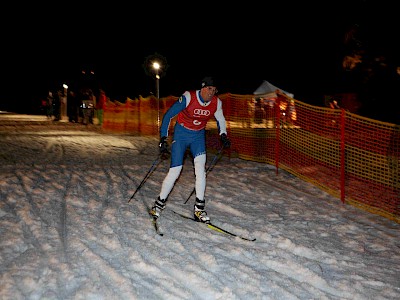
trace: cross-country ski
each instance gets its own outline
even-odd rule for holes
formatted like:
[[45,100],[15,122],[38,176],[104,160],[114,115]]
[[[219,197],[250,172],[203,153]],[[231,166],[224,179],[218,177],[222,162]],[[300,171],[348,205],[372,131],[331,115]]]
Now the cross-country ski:
[[[203,223],[209,228],[215,231],[229,235],[240,238],[244,240],[251,241],[256,241],[256,238],[249,238],[238,235],[220,227],[210,222],[206,223]],[[191,220],[196,222],[200,223],[202,222],[199,222],[194,218],[172,210],[174,213],[182,217],[183,218]]]

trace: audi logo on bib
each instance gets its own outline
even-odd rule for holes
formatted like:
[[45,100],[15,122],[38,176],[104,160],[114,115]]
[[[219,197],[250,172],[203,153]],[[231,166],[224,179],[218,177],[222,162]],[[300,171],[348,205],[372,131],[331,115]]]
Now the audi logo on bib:
[[194,111],[194,115],[203,116],[208,116],[210,115],[210,111],[208,110],[199,109],[195,109]]

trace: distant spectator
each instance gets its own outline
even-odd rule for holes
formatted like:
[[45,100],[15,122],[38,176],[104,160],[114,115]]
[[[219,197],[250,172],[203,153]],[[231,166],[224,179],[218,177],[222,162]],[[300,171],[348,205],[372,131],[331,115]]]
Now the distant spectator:
[[46,107],[45,109],[46,113],[46,117],[49,119],[51,119],[53,115],[53,101],[54,99],[53,94],[50,90],[46,98]]
[[254,110],[254,123],[258,124],[262,124],[264,120],[265,116],[264,108],[260,98],[256,98],[256,100]]
[[69,122],[73,122],[78,123],[79,105],[79,100],[76,94],[73,90],[69,90],[68,92],[67,101],[67,113],[69,120]]
[[93,91],[89,88],[83,88],[81,92],[81,98],[80,102],[82,113],[82,124],[86,125],[91,124],[93,124],[94,113],[95,105],[95,96],[93,95]]
[[58,90],[57,92],[53,94],[53,107],[54,121],[60,121],[61,119],[61,100],[62,94],[61,90]]
[[104,90],[100,89],[100,92],[99,97],[96,103],[96,115],[97,113],[98,124],[101,126],[103,123],[103,118],[105,105],[107,100],[106,95]]

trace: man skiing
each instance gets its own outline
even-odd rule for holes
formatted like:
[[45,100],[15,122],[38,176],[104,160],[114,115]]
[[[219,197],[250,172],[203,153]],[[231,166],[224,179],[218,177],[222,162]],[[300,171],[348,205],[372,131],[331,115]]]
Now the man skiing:
[[211,222],[205,210],[206,170],[205,171],[206,156],[205,129],[208,121],[213,117],[216,119],[222,144],[225,148],[229,148],[231,143],[227,136],[226,127],[226,123],[222,107],[222,101],[216,96],[217,90],[212,77],[205,77],[202,81],[200,90],[185,91],[180,97],[168,110],[163,117],[160,132],[160,140],[159,147],[162,154],[169,153],[167,138],[169,126],[172,119],[177,116],[176,124],[174,126],[174,131],[171,149],[171,156],[170,169],[163,181],[160,193],[151,210],[150,213],[155,219],[159,217],[161,212],[165,207],[168,196],[181,172],[185,153],[188,146],[194,159],[196,200],[194,207],[194,217],[196,221],[207,223]]

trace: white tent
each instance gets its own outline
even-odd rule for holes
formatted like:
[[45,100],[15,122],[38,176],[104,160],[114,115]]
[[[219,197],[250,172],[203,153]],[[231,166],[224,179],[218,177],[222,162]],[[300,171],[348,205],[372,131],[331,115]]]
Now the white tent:
[[294,94],[290,93],[287,92],[279,88],[265,80],[264,80],[260,86],[255,90],[253,94],[257,97],[264,98],[275,98],[277,97],[276,92],[278,90],[284,94],[291,98],[294,98]]

